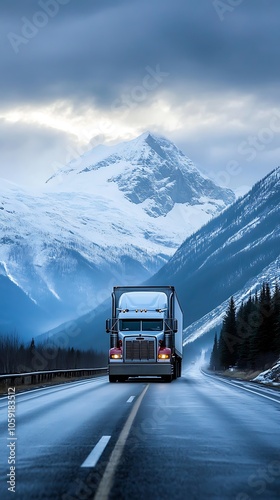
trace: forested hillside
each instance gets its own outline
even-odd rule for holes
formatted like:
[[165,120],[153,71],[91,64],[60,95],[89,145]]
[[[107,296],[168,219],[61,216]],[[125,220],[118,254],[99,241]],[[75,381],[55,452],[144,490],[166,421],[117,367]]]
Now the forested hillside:
[[264,369],[272,365],[280,357],[280,291],[278,283],[277,283],[273,292],[268,283],[264,283],[260,292],[251,297],[236,310],[234,299],[231,297],[219,336],[215,335],[214,343],[210,363],[210,369],[226,369],[231,366],[235,366],[241,369]]

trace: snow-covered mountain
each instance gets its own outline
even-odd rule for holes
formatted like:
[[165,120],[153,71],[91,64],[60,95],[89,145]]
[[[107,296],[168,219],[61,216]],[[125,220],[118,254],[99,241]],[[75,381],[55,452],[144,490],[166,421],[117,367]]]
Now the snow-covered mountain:
[[[98,146],[71,162],[52,176],[40,191],[30,192],[5,181],[1,181],[0,224],[0,285],[2,293],[7,297],[5,309],[0,308],[0,327],[7,331],[15,328],[21,333],[35,334],[55,326],[60,322],[78,317],[93,309],[106,298],[114,284],[141,283],[165,264],[185,238],[233,201],[235,197],[232,191],[218,186],[201,174],[189,159],[173,144],[165,138],[146,133],[132,141],[113,146]],[[22,314],[27,310],[26,301],[33,314]]]
[[[219,331],[230,297],[234,296],[237,306],[249,297],[250,292],[260,289],[264,281],[273,284],[280,275],[280,167],[278,167],[253,187],[251,191],[237,201],[184,242],[166,265],[162,267],[152,279],[152,284],[171,283],[175,285],[179,294],[185,314],[185,322],[186,326],[184,343],[187,344],[211,332],[211,346],[213,342],[213,331]],[[202,341],[210,340],[206,335]]]
[[51,177],[47,182],[52,188],[58,184],[58,190],[74,192],[80,191],[103,196],[108,200],[113,200],[114,210],[116,198],[123,204],[123,192],[124,198],[135,205],[140,205],[143,212],[154,218],[169,215],[178,203],[183,209],[181,214],[176,210],[174,219],[176,231],[180,232],[181,221],[176,222],[178,216],[184,217],[186,225],[183,231],[186,234],[198,226],[191,218],[190,214],[199,217],[198,227],[212,215],[234,201],[235,198],[231,190],[219,187],[201,173],[187,157],[172,143],[163,137],[156,136],[147,132],[132,141],[121,143],[113,147],[101,145],[86,153],[78,159],[74,160]]

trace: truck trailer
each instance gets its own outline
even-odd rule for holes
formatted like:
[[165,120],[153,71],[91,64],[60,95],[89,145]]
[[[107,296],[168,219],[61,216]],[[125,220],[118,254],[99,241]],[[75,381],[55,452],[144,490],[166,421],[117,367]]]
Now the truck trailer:
[[112,318],[106,320],[106,330],[110,335],[110,343],[108,367],[110,382],[124,381],[131,377],[159,377],[168,382],[181,376],[183,346],[182,345],[183,315],[174,286],[115,286],[112,293]]

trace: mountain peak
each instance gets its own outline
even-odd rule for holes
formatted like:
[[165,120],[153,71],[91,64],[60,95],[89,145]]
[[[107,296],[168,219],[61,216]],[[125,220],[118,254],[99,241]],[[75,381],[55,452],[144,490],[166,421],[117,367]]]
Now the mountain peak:
[[[191,160],[174,144],[165,137],[146,131],[136,138],[113,146],[99,146],[86,153],[78,159],[71,162],[59,172],[62,182],[59,186],[60,190],[90,192],[96,196],[110,191],[108,186],[112,187],[110,195],[116,197],[120,193],[133,204],[142,204],[143,210],[151,217],[166,216],[176,204],[195,206],[200,205],[206,202],[212,204],[212,213],[218,211],[236,199],[232,190],[222,188],[199,172]],[[49,182],[51,186],[55,175]]]
[[144,210],[152,217],[166,216],[176,204],[199,205],[209,199],[218,209],[219,203],[224,207],[236,198],[231,190],[221,188],[212,181],[201,174],[190,159],[170,141],[166,138],[147,131],[134,140],[126,144],[125,148],[119,148],[119,155],[121,151],[123,156],[119,158],[119,165],[126,161],[126,166],[119,172],[110,177],[109,181],[117,184],[119,188],[132,203],[145,205]]
[[149,136],[153,137],[155,139],[159,138],[163,138],[165,137],[161,134],[156,133],[149,130],[146,130],[134,139],[132,139],[132,141],[142,139],[144,140]]
[[152,134],[148,129],[147,131],[146,131],[139,135],[136,139],[140,140],[138,139],[146,140],[148,136],[152,136],[154,135],[155,138],[155,134]]

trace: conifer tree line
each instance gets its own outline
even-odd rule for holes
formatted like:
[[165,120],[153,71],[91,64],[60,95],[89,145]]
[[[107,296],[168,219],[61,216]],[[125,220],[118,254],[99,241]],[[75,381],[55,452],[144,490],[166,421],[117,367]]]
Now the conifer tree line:
[[72,348],[62,348],[48,342],[37,344],[33,338],[28,346],[20,342],[17,334],[11,335],[0,335],[0,374],[29,372],[66,369],[92,368],[103,367],[107,365],[107,358],[105,354],[101,352],[97,352],[93,350],[84,351]]
[[223,322],[219,337],[215,334],[214,342],[210,360],[210,369],[215,370],[224,370],[234,366],[240,369],[251,370],[263,370],[268,368],[280,358],[280,290],[278,282],[272,291],[269,283],[263,283],[260,293],[256,292],[254,296],[250,296],[246,303],[242,303],[237,311],[233,297],[230,300]]

